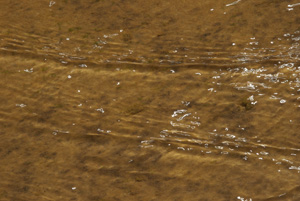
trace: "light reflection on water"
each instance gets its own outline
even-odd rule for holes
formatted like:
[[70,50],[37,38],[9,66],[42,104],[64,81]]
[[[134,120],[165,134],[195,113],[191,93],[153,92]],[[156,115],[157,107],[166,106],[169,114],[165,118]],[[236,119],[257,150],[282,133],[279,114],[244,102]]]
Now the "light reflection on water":
[[298,2],[234,1],[151,1],[95,1],[66,0],[62,1],[20,2],[0,2],[2,9],[0,24],[0,84],[1,90],[0,105],[1,163],[0,200],[131,200],[299,200],[300,149],[298,133],[300,120],[297,114],[300,106],[299,25]]

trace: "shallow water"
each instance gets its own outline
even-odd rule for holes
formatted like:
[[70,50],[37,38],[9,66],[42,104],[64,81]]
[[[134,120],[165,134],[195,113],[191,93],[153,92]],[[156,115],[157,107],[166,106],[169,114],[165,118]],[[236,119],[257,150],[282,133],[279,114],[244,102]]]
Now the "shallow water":
[[264,0],[202,1],[189,0],[183,1],[132,1],[116,0],[10,1],[1,0],[0,5],[0,136],[0,201],[51,200],[144,200],[155,201],[166,200],[217,201],[238,200],[248,201],[265,200],[300,200],[300,139],[298,134],[300,126],[300,67],[299,63],[300,19],[299,14],[300,4],[296,1],[268,1]]

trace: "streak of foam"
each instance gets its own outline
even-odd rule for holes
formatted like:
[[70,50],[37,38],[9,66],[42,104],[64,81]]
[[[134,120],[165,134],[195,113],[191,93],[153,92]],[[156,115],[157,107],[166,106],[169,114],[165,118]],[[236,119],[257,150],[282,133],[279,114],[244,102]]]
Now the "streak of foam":
[[237,1],[227,4],[226,3],[226,7],[234,5],[240,2],[242,0],[237,0]]

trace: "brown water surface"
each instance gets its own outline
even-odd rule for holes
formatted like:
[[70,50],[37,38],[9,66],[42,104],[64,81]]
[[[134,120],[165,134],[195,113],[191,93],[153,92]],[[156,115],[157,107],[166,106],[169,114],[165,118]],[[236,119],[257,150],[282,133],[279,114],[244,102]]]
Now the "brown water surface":
[[300,114],[300,44],[300,4],[296,1],[238,0],[234,1],[174,0],[158,1],[131,0],[47,0],[33,1],[0,0],[0,201],[52,200],[105,201],[136,201],[225,201],[229,200],[252,201],[300,200]]

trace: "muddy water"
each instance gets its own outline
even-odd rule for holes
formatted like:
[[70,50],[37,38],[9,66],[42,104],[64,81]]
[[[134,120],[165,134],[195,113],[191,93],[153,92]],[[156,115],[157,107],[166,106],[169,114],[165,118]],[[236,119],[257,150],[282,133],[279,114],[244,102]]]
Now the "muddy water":
[[300,4],[296,1],[239,0],[235,1],[204,1],[188,0],[184,1],[100,0],[24,1],[0,0],[0,8],[0,166],[0,201],[55,200],[101,201],[126,200],[155,201],[166,200],[211,201],[244,200],[300,200],[300,139],[299,135],[300,121],[300,67],[299,63],[300,17]]

